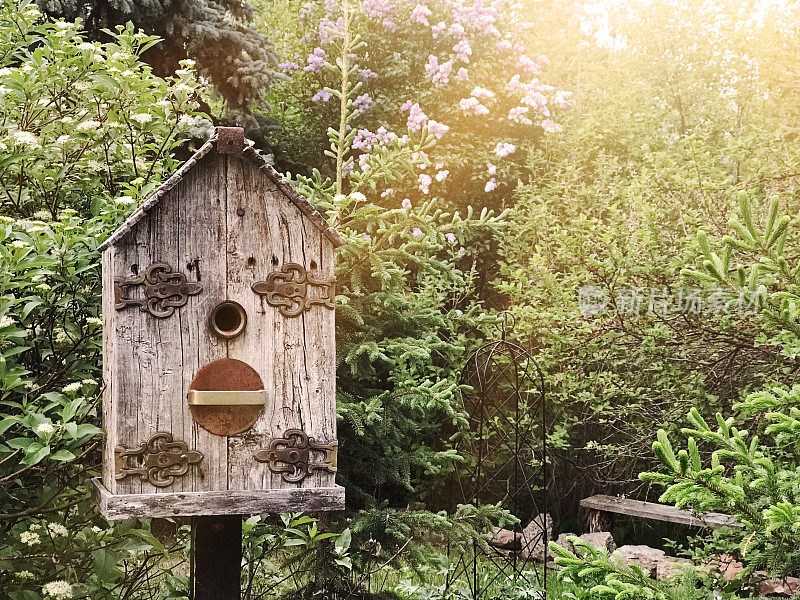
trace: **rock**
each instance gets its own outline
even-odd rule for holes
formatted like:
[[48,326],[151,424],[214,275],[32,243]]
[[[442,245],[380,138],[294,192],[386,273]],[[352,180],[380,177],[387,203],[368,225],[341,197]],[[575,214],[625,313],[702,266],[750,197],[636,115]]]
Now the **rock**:
[[731,581],[737,578],[744,567],[742,563],[736,560],[734,556],[726,553],[717,558],[710,559],[702,564],[702,568],[709,572],[717,570],[721,573],[724,580]]
[[610,532],[597,532],[593,533],[582,534],[579,538],[587,542],[597,549],[604,549],[611,553],[613,553],[616,549],[616,545],[612,535]]
[[651,576],[655,578],[658,574],[658,565],[661,560],[665,558],[665,552],[645,545],[626,545],[621,547],[617,550],[625,564],[634,564],[638,566]]
[[766,580],[759,582],[759,594],[766,596],[767,595],[792,596],[796,594],[800,591],[800,579],[793,577],[787,577],[781,580]]
[[522,534],[514,532],[513,530],[498,528],[494,528],[494,536],[489,539],[489,543],[492,547],[509,550],[519,550],[522,545]]
[[662,580],[666,579],[674,575],[679,575],[685,569],[693,565],[692,561],[688,559],[677,557],[665,556],[657,562],[655,575],[657,579]]
[[556,544],[574,553],[575,549],[573,545],[567,538],[574,537],[578,537],[577,534],[571,533],[562,533],[557,537]]
[[553,524],[551,516],[548,514],[539,513],[523,530],[521,534],[521,552],[524,558],[530,558],[534,560],[543,562],[548,554],[547,551],[547,544],[551,536]]

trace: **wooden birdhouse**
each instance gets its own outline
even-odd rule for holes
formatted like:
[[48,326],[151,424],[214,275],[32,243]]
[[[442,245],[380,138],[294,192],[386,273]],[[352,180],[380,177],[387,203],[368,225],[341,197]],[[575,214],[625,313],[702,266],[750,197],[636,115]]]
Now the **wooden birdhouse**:
[[219,128],[216,134],[136,210],[102,246],[104,383],[103,418],[105,438],[102,479],[94,482],[94,494],[103,514],[109,519],[343,509],[345,491],[335,483],[337,449],[335,403],[334,249],[345,241],[328,225],[323,216],[248,145],[240,128]]

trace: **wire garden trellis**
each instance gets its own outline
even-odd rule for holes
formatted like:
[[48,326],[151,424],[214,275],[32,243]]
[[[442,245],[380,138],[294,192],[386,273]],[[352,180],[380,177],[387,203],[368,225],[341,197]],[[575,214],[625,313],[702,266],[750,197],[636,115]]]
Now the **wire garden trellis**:
[[[520,520],[513,528],[512,548],[507,550],[476,543],[451,558],[452,568],[447,585],[467,580],[469,597],[476,600],[487,597],[496,586],[511,583],[528,587],[536,597],[546,599],[547,575],[546,546],[551,526],[548,522],[546,416],[543,374],[534,360],[521,346],[507,340],[510,315],[503,313],[501,338],[485,344],[470,356],[461,373],[462,398],[470,423],[470,439],[459,449],[469,462],[457,465],[452,490],[460,502],[478,505],[499,503]],[[536,562],[536,558],[543,559],[540,567]]]

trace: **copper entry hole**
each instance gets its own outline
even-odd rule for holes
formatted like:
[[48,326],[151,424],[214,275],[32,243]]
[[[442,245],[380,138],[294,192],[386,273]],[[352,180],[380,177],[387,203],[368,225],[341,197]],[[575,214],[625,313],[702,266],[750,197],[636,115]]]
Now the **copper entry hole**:
[[226,339],[231,339],[236,337],[242,333],[246,325],[247,319],[246,313],[243,307],[237,303],[232,301],[226,301],[217,305],[213,310],[210,316],[209,323],[211,331],[218,337]]

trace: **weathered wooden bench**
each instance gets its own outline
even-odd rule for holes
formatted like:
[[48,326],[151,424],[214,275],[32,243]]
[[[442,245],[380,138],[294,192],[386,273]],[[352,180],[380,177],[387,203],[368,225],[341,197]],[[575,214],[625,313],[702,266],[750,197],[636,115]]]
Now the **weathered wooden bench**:
[[702,514],[696,514],[688,510],[679,509],[673,506],[604,495],[597,495],[581,500],[580,506],[589,510],[589,532],[608,531],[611,524],[612,515],[616,514],[689,526],[714,529],[723,527],[742,528],[741,524],[729,515],[711,512]]

